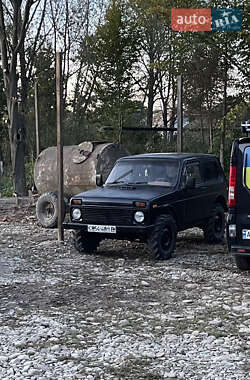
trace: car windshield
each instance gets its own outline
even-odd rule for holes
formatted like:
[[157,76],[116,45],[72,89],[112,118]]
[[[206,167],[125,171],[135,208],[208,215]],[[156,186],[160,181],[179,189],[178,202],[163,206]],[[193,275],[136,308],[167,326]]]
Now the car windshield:
[[105,185],[118,184],[146,184],[151,185],[166,186],[170,187],[175,186],[177,180],[179,165],[179,161],[171,159],[147,160],[142,160],[132,159],[118,162],[114,167],[111,172],[106,181]]

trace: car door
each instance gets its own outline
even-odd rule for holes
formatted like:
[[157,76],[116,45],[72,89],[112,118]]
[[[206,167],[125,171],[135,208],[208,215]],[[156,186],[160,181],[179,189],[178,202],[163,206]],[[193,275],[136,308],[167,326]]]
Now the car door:
[[244,144],[239,144],[238,165],[237,171],[236,204],[236,220],[238,235],[239,244],[250,246],[250,148],[249,144],[242,143]]
[[[183,189],[183,193],[185,201],[186,219],[186,225],[193,225],[197,223],[206,217],[208,213],[206,202],[207,191],[207,187],[205,186],[203,178],[201,172],[201,168],[200,161],[192,161],[186,163],[183,168],[181,181]],[[191,181],[192,179],[195,186],[191,187],[187,187],[187,183]]]
[[215,202],[218,197],[218,194],[224,194],[226,200],[227,192],[226,194],[225,177],[223,171],[221,168],[218,160],[214,158],[209,158],[201,160],[201,175],[203,180],[202,189],[205,193],[206,201],[203,209],[205,218],[211,216],[211,211],[214,207]]

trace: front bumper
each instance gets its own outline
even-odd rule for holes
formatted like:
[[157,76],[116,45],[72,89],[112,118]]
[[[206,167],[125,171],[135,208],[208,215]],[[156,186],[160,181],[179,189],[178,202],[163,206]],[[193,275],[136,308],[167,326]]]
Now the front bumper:
[[[111,239],[117,239],[132,236],[130,237],[135,237],[148,236],[152,230],[154,226],[152,225],[147,226],[143,225],[136,225],[130,226],[132,225],[126,226],[128,225],[124,226],[116,226],[116,232],[115,234],[111,234],[95,233],[101,236],[107,237]],[[73,229],[71,230],[80,229],[82,230],[87,233],[88,224],[84,224],[79,222],[64,222],[63,225],[64,229]],[[88,232],[88,233],[92,234],[92,232]]]

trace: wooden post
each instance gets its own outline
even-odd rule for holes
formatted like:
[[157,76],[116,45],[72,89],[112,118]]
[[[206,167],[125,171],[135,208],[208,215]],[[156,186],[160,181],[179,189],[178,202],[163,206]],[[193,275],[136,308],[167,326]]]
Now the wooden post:
[[57,116],[57,161],[58,183],[58,241],[64,241],[63,218],[64,197],[63,190],[63,182],[64,184],[63,175],[63,151],[62,128],[62,53],[57,51],[56,56],[56,94]]
[[39,101],[38,88],[38,84],[39,83],[35,82],[35,117],[36,135],[36,156],[37,158],[40,152],[40,123],[39,106]]
[[227,99],[228,79],[228,72],[229,68],[228,61],[228,45],[227,40],[226,38],[225,45],[224,68],[224,73],[223,94],[223,115],[222,113],[223,118],[222,127],[220,137],[220,162],[223,169],[224,169],[224,165],[225,145],[226,128],[226,124],[227,104]]
[[183,150],[183,98],[182,93],[183,89],[182,82],[182,76],[180,75],[178,76],[177,91],[177,152],[182,152]]

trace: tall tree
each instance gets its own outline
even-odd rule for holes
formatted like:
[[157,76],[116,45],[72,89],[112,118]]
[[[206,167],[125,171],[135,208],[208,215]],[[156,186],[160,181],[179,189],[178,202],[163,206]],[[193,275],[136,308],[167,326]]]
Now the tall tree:
[[131,4],[136,15],[138,32],[140,35],[140,61],[139,65],[140,69],[140,74],[136,73],[136,83],[139,90],[143,95],[144,101],[147,108],[147,127],[152,128],[153,124],[153,119],[154,107],[157,95],[159,95],[159,85],[160,87],[160,97],[163,107],[163,113],[165,118],[166,103],[164,96],[164,76],[167,72],[161,67],[161,62],[165,59],[168,51],[169,41],[169,35],[170,27],[166,19],[162,15],[158,13],[158,6],[162,5],[162,1],[146,1],[142,2],[138,0],[131,0]]
[[56,104],[55,83],[54,52],[51,46],[44,46],[37,54],[34,61],[34,73],[35,75],[30,82],[30,90],[28,94],[26,119],[27,123],[27,141],[26,146],[30,154],[36,151],[35,146],[35,131],[34,127],[35,123],[34,106],[34,92],[35,82],[37,83],[38,89],[38,95],[40,119],[40,146],[42,150],[52,145],[56,145]]
[[[19,76],[18,71],[22,63],[24,44],[31,17],[31,11],[34,6],[34,12],[41,0],[20,0],[6,1],[0,0],[0,45],[4,84],[7,102],[9,138],[10,144],[13,175],[13,190],[19,195],[26,195],[26,190],[24,160],[25,152],[25,127],[24,118],[18,106],[19,97],[18,84]],[[23,72],[21,67],[21,76]]]
[[1,70],[0,72],[0,160],[1,162],[4,158],[4,151],[6,151],[5,147],[6,145],[6,139],[8,142],[8,137],[5,120],[6,112],[6,97],[4,92],[4,88],[3,77]]
[[134,94],[133,81],[133,74],[134,66],[138,59],[138,36],[128,8],[124,0],[112,0],[111,4],[106,13],[104,24],[98,27],[96,33],[89,40],[95,59],[96,66],[98,74],[96,79],[95,90],[97,101],[97,108],[99,109],[100,123],[103,125],[108,125],[114,127],[114,139],[121,142],[121,133],[127,117],[133,107],[132,98]]
[[227,120],[226,116],[230,109],[230,105],[228,101],[229,96],[229,92],[233,92],[234,96],[238,98],[237,101],[240,102],[249,95],[249,82],[250,78],[249,65],[249,37],[247,31],[249,23],[248,1],[244,0],[230,0],[226,1],[222,0],[210,0],[207,6],[226,8],[242,8],[242,31],[226,31],[210,33],[205,33],[201,37],[206,44],[217,53],[220,58],[218,64],[221,69],[221,79],[222,83],[221,90],[219,95],[221,99],[221,117],[222,123],[219,123],[220,127],[220,159],[222,166],[224,166],[225,154],[225,142],[227,126]]

